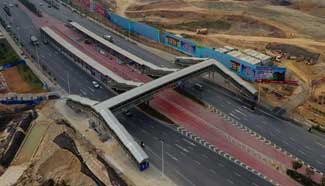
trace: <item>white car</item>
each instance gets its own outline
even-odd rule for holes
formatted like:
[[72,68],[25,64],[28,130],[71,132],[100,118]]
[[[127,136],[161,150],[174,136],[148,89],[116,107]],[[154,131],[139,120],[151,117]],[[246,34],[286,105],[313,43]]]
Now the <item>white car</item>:
[[96,81],[92,81],[92,83],[95,89],[96,88],[100,88],[100,86]]

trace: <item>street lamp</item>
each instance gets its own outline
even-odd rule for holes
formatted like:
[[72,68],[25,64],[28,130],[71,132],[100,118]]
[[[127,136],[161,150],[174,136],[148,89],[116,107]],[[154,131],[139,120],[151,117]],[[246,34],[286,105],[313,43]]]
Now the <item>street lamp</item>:
[[162,157],[162,163],[161,161],[162,167],[162,176],[164,176],[164,142],[161,138],[160,140],[161,144],[161,147],[162,151],[161,149]]

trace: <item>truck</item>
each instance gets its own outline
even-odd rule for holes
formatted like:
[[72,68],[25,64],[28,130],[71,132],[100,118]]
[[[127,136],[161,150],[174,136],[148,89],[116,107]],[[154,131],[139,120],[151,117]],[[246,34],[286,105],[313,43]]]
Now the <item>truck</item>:
[[38,46],[39,44],[39,42],[36,36],[32,35],[31,35],[30,39],[32,44],[35,46]]

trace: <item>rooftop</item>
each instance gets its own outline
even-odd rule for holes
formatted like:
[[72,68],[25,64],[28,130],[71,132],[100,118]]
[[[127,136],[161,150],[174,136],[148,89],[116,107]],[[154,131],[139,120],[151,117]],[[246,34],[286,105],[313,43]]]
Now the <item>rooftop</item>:
[[252,57],[246,54],[239,51],[232,51],[228,53],[227,54],[233,57],[235,57],[248,63],[253,65],[257,65],[261,63],[261,60],[258,59],[254,57]]

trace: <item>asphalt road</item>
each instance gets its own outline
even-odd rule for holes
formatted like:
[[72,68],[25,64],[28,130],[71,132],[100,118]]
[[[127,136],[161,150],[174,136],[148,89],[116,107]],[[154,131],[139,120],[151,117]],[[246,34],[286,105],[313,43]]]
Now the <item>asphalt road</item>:
[[[159,168],[161,165],[161,157],[160,138],[164,139],[165,143],[165,174],[171,177],[177,184],[186,186],[191,185],[195,185],[199,186],[203,185],[212,186],[220,185],[224,186],[241,185],[246,186],[253,185],[267,186],[271,184],[233,163],[225,159],[203,147],[194,143],[193,141],[185,139],[174,130],[158,121],[151,118],[137,111],[133,111],[133,117],[129,118],[119,117],[122,122],[136,139],[145,141],[146,145],[146,150],[151,158],[152,164]],[[93,89],[91,81],[94,81],[91,77],[62,55],[58,53],[55,49],[48,45],[41,44],[37,49],[40,59],[40,64],[45,65],[46,67],[57,80],[58,84],[68,91],[70,86],[70,92],[98,100],[103,100],[115,95],[106,89]],[[40,38],[39,31],[33,27],[31,20],[24,12],[17,8],[12,8],[14,9],[12,18],[6,17],[2,9],[0,9],[0,15],[4,17],[7,21],[11,22],[12,28],[16,33],[26,48],[36,57],[36,51],[34,46],[30,44],[30,35],[33,34]],[[151,56],[151,54],[144,54]]]
[[200,99],[213,105],[218,109],[228,114],[228,115],[242,124],[257,132],[274,143],[321,171],[325,173],[325,138],[308,132],[307,130],[292,123],[269,115],[258,109],[253,111],[247,107],[241,102],[233,97],[229,96],[228,91],[204,80],[201,79],[197,80],[192,80],[192,82],[199,82],[204,87],[203,91],[199,91],[193,88],[193,83],[186,85],[188,92]]

